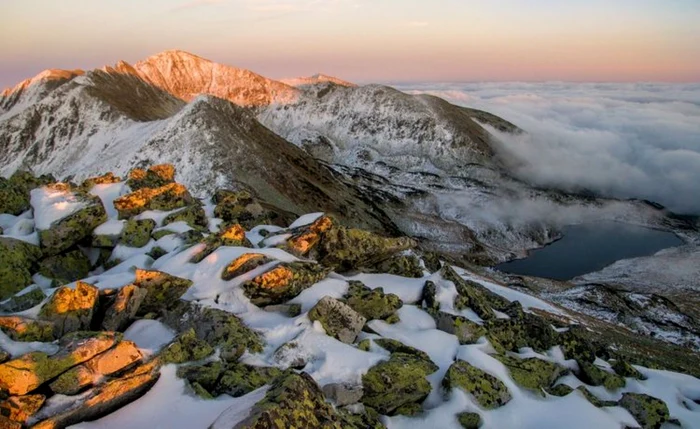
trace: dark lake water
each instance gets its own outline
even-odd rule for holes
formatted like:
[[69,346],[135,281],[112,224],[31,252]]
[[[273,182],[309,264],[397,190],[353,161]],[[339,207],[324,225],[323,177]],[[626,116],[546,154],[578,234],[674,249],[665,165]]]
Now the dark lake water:
[[600,270],[618,260],[651,255],[663,249],[680,245],[684,242],[672,233],[615,222],[602,222],[594,224],[584,224],[565,227],[563,231],[563,238],[543,248],[531,252],[527,258],[499,264],[495,268],[500,271],[513,274],[534,276],[562,280],[569,280],[577,276]]

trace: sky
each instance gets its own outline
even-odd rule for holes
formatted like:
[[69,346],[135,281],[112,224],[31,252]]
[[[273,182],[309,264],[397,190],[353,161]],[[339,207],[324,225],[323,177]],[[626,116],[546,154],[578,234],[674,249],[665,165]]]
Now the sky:
[[8,87],[47,68],[94,68],[124,60],[131,63],[167,49],[183,49],[217,62],[247,68],[272,78],[303,76],[320,72],[359,82],[582,81],[630,82],[639,81],[690,82],[700,81],[700,0],[275,0],[0,0],[0,88]]

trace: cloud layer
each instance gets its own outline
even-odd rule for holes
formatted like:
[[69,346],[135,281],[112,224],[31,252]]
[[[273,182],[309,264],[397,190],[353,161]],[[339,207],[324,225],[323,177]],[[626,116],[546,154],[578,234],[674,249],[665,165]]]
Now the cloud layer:
[[400,86],[404,90],[429,93],[443,97],[454,103],[490,111],[516,124],[528,132],[519,136],[500,135],[503,155],[523,161],[514,167],[516,174],[536,184],[571,189],[589,189],[605,195],[624,198],[643,198],[653,200],[681,213],[700,213],[700,84],[675,85],[661,84],[483,83],[466,84],[427,84]]

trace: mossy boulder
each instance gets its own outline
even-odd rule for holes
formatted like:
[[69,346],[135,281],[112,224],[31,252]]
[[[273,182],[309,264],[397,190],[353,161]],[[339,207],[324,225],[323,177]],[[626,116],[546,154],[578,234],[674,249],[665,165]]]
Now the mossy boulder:
[[148,244],[151,239],[151,234],[156,226],[156,222],[151,219],[146,219],[138,220],[130,219],[125,223],[120,236],[120,244],[130,247],[140,248]]
[[177,376],[182,379],[187,380],[195,393],[205,399],[212,399],[218,396],[216,389],[217,383],[225,369],[225,364],[220,361],[214,361],[209,363],[181,365],[177,370]]
[[627,377],[645,381],[646,377],[627,361],[623,359],[616,359],[613,364],[612,367],[616,374],[622,377]]
[[347,305],[348,305],[363,316],[368,320],[377,319],[385,319],[394,314],[397,310],[403,306],[402,300],[396,294],[385,294],[382,288],[371,289],[367,287],[362,283],[358,281],[350,281],[348,292],[345,297]]
[[506,386],[499,379],[484,371],[471,365],[465,361],[457,360],[449,368],[442,382],[443,386],[447,389],[459,388],[473,396],[480,406],[486,409],[493,409],[504,405],[511,400],[511,395]]
[[192,285],[192,281],[174,276],[163,272],[147,270],[137,269],[135,273],[135,277],[134,285],[147,291],[146,295],[139,307],[137,315],[142,315],[153,312],[158,313],[162,310],[176,303],[180,298]]
[[565,384],[559,384],[545,388],[545,391],[549,394],[554,396],[561,397],[566,396],[575,390],[569,386]]
[[518,352],[520,348],[529,347],[539,351],[547,350],[556,345],[559,341],[559,334],[552,328],[551,323],[538,316],[530,314],[524,314],[522,318],[498,319],[487,320],[483,325],[487,331],[487,337],[495,349],[501,353],[508,351]]
[[568,359],[574,359],[580,362],[584,362],[593,363],[596,358],[596,352],[595,348],[586,337],[585,327],[581,326],[571,326],[567,331],[560,334],[559,339],[560,345],[565,357]]
[[119,290],[113,300],[106,308],[101,326],[103,330],[110,331],[124,331],[135,318],[141,305],[147,294],[147,290],[134,285],[126,285]]
[[310,262],[295,262],[281,264],[269,271],[254,278],[254,279],[243,284],[244,293],[250,299],[253,304],[260,306],[283,303],[297,296],[304,290],[325,278],[331,270],[321,265]]
[[54,327],[53,323],[49,322],[31,319],[19,316],[0,316],[0,329],[12,339],[15,341],[30,342],[38,341],[39,342],[50,342],[54,340]]
[[606,389],[611,390],[622,388],[626,385],[625,379],[617,374],[606,371],[603,369],[592,363],[586,362],[578,362],[580,370],[578,374],[579,378],[586,383],[593,386],[599,386],[603,385]]
[[356,404],[350,407],[345,407],[338,410],[342,421],[342,427],[352,429],[386,429],[386,426],[381,422],[379,413],[375,410],[369,407],[363,406],[360,407]]
[[84,362],[109,349],[119,342],[121,337],[111,333],[75,333],[79,335],[70,334],[64,337],[60,343],[61,349],[57,354],[50,356],[42,352],[32,352],[0,365],[0,392],[11,395],[24,395],[36,389],[47,381],[52,379],[74,366]]
[[427,362],[422,358],[413,354],[399,353],[392,353],[390,359],[373,366],[362,378],[362,384],[364,392],[361,402],[367,406],[374,408],[381,414],[392,415],[396,413],[399,408],[411,404],[420,404],[433,389],[425,377],[434,372],[435,368],[433,362]]
[[300,257],[304,257],[309,256],[318,258],[319,245],[324,233],[331,229],[335,223],[329,216],[321,216],[309,225],[302,226],[293,230],[292,235],[286,242],[283,248],[290,253]]
[[[158,240],[166,236],[171,235],[176,235],[178,234],[174,231],[166,229],[159,229],[155,231],[153,231],[151,235],[154,240]],[[199,234],[200,238],[202,236],[200,232]],[[197,232],[199,231],[194,231]]]
[[172,164],[160,164],[152,166],[146,170],[138,168],[130,170],[126,184],[133,190],[138,190],[144,188],[157,188],[174,182],[176,170]]
[[41,303],[46,297],[46,295],[42,289],[37,286],[33,286],[30,290],[14,296],[2,304],[0,304],[0,311],[8,313],[13,313],[27,310]]
[[267,367],[255,366],[238,363],[234,363],[226,366],[222,372],[216,384],[215,389],[216,394],[226,394],[236,398],[247,394],[271,382],[282,374],[282,370],[274,367]]
[[[20,427],[27,424],[28,420],[37,413],[44,404],[46,400],[46,396],[42,394],[32,394],[34,395],[14,396],[10,397],[3,401],[0,401],[0,415],[12,421],[20,424]],[[0,420],[0,427],[5,429],[11,427],[3,424]]]
[[503,363],[509,371],[511,376],[517,384],[525,388],[541,393],[543,389],[547,389],[562,375],[567,372],[567,369],[551,362],[536,358],[530,358],[522,359],[515,357],[498,355],[494,357]]
[[[332,406],[325,402],[323,394],[314,380],[306,373],[297,374],[292,372],[287,372],[272,384],[265,397],[253,407],[247,418],[235,425],[234,429],[307,428],[340,429],[346,427],[338,414]],[[225,427],[225,423],[229,418],[225,411],[219,419],[213,423],[212,427]]]
[[224,223],[233,224],[239,224],[249,229],[260,224],[271,224],[276,216],[269,211],[248,192],[244,190],[239,191],[219,190],[215,194],[214,199],[216,206],[214,210],[214,217],[222,219]]
[[101,185],[118,183],[122,181],[122,180],[119,176],[115,176],[111,171],[103,175],[91,177],[83,181],[80,187],[83,191],[88,192],[96,185]]
[[114,207],[118,211],[120,219],[127,219],[149,210],[169,211],[185,207],[197,203],[196,199],[192,197],[184,185],[173,183],[155,188],[143,188],[114,200]]
[[217,234],[212,234],[205,238],[204,242],[206,245],[204,249],[191,258],[191,263],[198,263],[208,256],[221,246],[244,247],[252,248],[253,247],[249,240],[246,238],[245,231],[238,223],[234,225],[226,226]]
[[456,273],[452,267],[445,265],[440,272],[442,277],[446,280],[453,282],[457,290],[458,294],[455,298],[454,307],[459,310],[467,308],[471,309],[484,320],[488,320],[496,318],[493,310],[503,311],[509,306],[510,302],[504,298],[488,290],[488,289],[476,282],[464,279]]
[[26,171],[17,171],[8,179],[0,177],[0,213],[6,213],[14,215],[18,215],[26,211],[30,208],[30,191],[35,188],[51,183],[55,182],[53,176],[48,175],[37,177]]
[[440,304],[437,298],[437,285],[432,281],[429,280],[425,282],[422,291],[421,302],[423,307],[427,312],[435,317],[440,309]]
[[415,255],[395,255],[386,260],[379,263],[372,267],[372,271],[380,273],[384,273],[411,278],[419,278],[423,277],[424,273],[419,260]]
[[587,387],[583,386],[579,386],[576,390],[582,394],[584,398],[590,402],[593,405],[599,408],[606,407],[612,407],[618,404],[614,401],[606,401],[602,400],[590,391]]
[[455,335],[458,339],[460,344],[473,344],[488,332],[486,330],[483,326],[464,317],[448,313],[439,310],[435,315],[436,327],[440,330],[449,334]]
[[83,278],[87,277],[91,267],[91,263],[89,259],[80,249],[75,249],[68,252],[48,257],[40,261],[39,266],[39,273],[48,278],[54,280],[54,285],[64,285]]
[[60,337],[71,332],[89,330],[92,322],[95,311],[99,302],[99,291],[95,286],[78,281],[74,289],[64,286],[57,289],[48,301],[44,304],[39,313],[39,318],[53,323],[56,337]]
[[231,263],[226,266],[221,276],[223,280],[231,280],[250,271],[273,261],[274,260],[260,253],[245,253],[232,261]]
[[443,267],[440,261],[440,255],[435,252],[423,252],[422,256],[422,260],[425,267],[430,273],[434,273],[438,271]]
[[107,221],[107,215],[99,197],[82,194],[75,195],[86,204],[86,206],[67,216],[52,223],[48,229],[39,230],[39,237],[42,250],[45,255],[56,255],[65,251],[73,247],[87,238],[91,237],[93,230],[101,224]]
[[176,222],[184,222],[192,228],[195,229],[207,229],[208,225],[208,220],[204,210],[200,204],[196,204],[184,208],[167,216],[162,223],[163,226]]
[[277,305],[272,305],[264,307],[263,309],[268,312],[279,313],[289,317],[296,317],[300,315],[302,308],[301,304],[279,304]]
[[668,407],[664,401],[648,395],[635,393],[624,393],[618,404],[630,412],[630,413],[641,426],[644,429],[658,429],[666,422],[670,421],[670,415]]
[[160,358],[164,364],[171,363],[176,363],[176,364],[204,359],[214,353],[214,349],[206,342],[197,338],[194,327],[180,334],[170,345],[168,345],[160,354]]
[[331,297],[327,296],[317,302],[317,304],[309,311],[308,316],[311,321],[316,321],[320,322],[327,334],[349,345],[354,342],[366,321],[364,317],[349,306]]
[[0,300],[3,300],[15,294],[33,283],[32,275],[37,267],[38,260],[42,255],[40,248],[20,240],[4,237],[0,237]]
[[465,412],[457,415],[457,420],[462,428],[467,429],[478,429],[482,426],[482,421],[481,417],[478,413],[470,412]]
[[423,351],[406,345],[396,340],[387,338],[374,339],[374,343],[388,351],[392,354],[396,353],[413,356],[424,361],[426,371],[431,374],[439,369],[439,368],[430,358],[428,354]]

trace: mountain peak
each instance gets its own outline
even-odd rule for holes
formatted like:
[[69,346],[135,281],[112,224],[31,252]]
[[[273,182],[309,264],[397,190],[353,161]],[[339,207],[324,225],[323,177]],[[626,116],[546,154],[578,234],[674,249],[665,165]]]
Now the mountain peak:
[[342,86],[349,87],[356,87],[357,85],[348,81],[343,80],[332,76],[321,73],[317,73],[313,75],[308,77],[302,77],[286,79],[280,80],[285,84],[296,87],[308,85],[312,85],[322,83],[331,83]]

